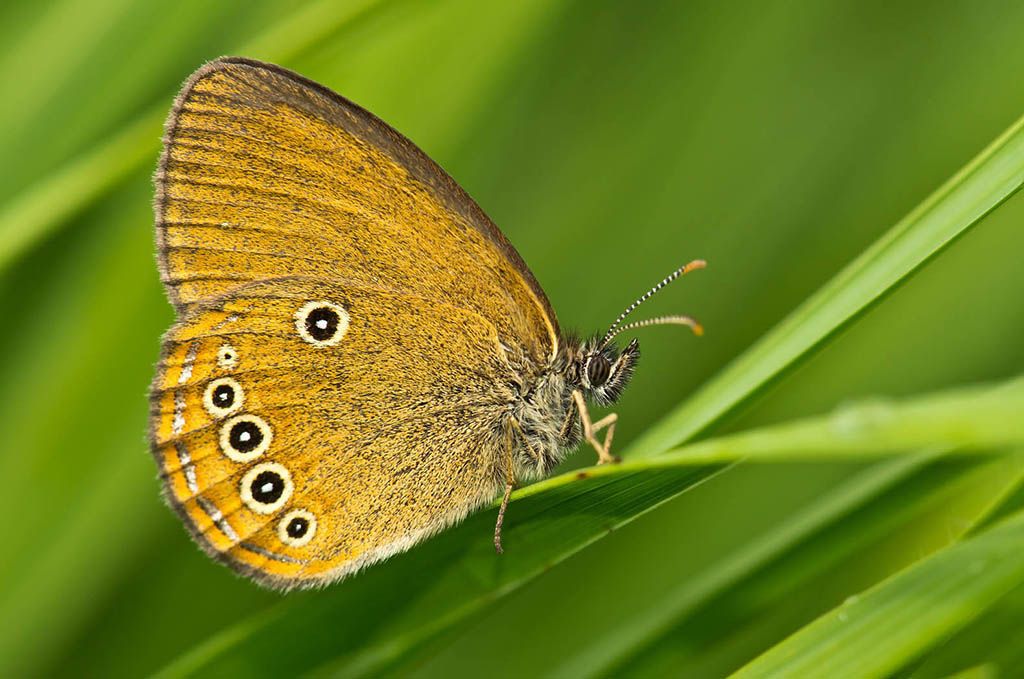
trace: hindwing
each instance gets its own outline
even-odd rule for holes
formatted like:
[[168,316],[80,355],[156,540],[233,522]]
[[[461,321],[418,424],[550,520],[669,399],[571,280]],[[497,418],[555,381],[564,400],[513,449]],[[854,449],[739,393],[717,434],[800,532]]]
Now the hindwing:
[[[288,588],[330,581],[406,547],[492,499],[506,476],[501,456],[504,408],[514,394],[503,384],[513,376],[494,325],[477,314],[443,302],[364,285],[309,278],[284,278],[244,285],[215,299],[192,305],[167,335],[152,391],[151,441],[168,497],[204,550],[240,571],[274,587]],[[330,323],[334,315],[345,315],[344,323]]]

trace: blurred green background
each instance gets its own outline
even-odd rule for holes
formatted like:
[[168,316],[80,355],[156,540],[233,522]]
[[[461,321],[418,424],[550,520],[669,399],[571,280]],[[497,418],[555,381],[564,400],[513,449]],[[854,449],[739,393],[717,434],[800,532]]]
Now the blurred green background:
[[[508,235],[545,288],[564,328],[600,331],[632,300],[672,269],[698,256],[710,264],[646,304],[645,315],[681,312],[699,317],[708,331],[701,341],[672,328],[640,334],[644,357],[618,412],[617,447],[621,448],[777,322],[1024,113],[1024,4],[1010,1],[824,2],[805,0],[754,2],[473,1],[320,3],[186,0],[175,3],[60,0],[0,7],[0,77],[7,87],[0,108],[0,311],[0,477],[8,481],[0,500],[5,535],[0,570],[0,674],[133,675],[155,671],[216,631],[281,601],[204,557],[161,501],[146,441],[147,391],[162,332],[173,322],[154,264],[150,179],[159,150],[160,121],[182,81],[205,60],[229,53],[276,61],[344,94],[400,129],[450,172]],[[787,597],[784,582],[738,591],[690,620],[651,618],[659,603],[771,527],[822,499],[867,465],[805,463],[740,467],[657,509],[427,643],[394,672],[429,676],[687,672],[686,676],[721,676],[822,611],[935,545],[961,519],[957,502],[936,502],[928,515],[932,532],[882,537],[827,564],[812,596]],[[878,394],[899,395],[1016,375],[1024,370],[1023,199],[1009,202],[724,429],[739,429],[827,411],[848,400]],[[612,659],[573,655],[570,649],[637,635],[630,652]],[[767,605],[758,620],[730,618],[729,606],[757,599],[789,602],[784,610]],[[700,641],[718,626],[735,631],[727,645]],[[84,158],[92,164],[66,186],[60,184]],[[568,463],[591,464],[589,452]]]

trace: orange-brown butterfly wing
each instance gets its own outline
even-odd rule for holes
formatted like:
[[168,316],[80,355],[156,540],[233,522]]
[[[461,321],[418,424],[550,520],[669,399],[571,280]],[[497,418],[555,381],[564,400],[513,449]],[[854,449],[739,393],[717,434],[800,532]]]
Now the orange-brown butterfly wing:
[[[211,301],[193,304],[167,335],[152,393],[151,440],[168,498],[205,551],[267,585],[286,589],[330,581],[408,546],[493,498],[505,477],[501,456],[502,406],[512,398],[503,383],[513,376],[494,325],[479,315],[442,302],[351,282],[287,277],[245,285]],[[330,305],[347,313],[347,325],[337,342],[319,345],[301,335],[301,315],[310,303]],[[261,470],[287,479],[279,496],[262,496],[253,484]],[[288,522],[298,517],[308,522],[298,539],[288,533]],[[217,400],[226,388],[232,398]]]
[[[538,367],[557,352],[558,325],[542,290],[508,241],[459,187],[422,152],[383,122],[329,90],[276,66],[239,59],[221,59],[203,67],[186,84],[168,121],[165,150],[157,176],[157,235],[161,275],[181,319],[167,335],[152,394],[151,441],[169,500],[206,551],[265,584],[285,588],[329,581],[408,546],[492,498],[504,480],[504,411],[524,359]],[[345,311],[341,341],[319,345],[299,321],[310,305]]]
[[185,83],[167,123],[165,149],[157,174],[156,222],[162,278],[179,312],[246,282],[276,277],[312,274],[322,278],[357,281],[452,304],[489,319],[505,346],[521,348],[538,363],[556,354],[559,335],[556,318],[540,286],[513,247],[468,195],[416,146],[378,118],[326,88],[278,66],[237,58],[222,58],[201,68]]

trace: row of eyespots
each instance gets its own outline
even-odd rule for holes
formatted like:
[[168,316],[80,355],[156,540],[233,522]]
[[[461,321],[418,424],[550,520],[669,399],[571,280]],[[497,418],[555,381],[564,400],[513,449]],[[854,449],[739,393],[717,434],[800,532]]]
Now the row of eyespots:
[[[263,514],[271,514],[281,509],[293,495],[294,487],[289,471],[279,463],[263,462],[252,467],[243,477],[240,487],[241,499],[251,510]],[[274,435],[269,424],[257,415],[245,414],[233,417],[222,424],[219,439],[221,450],[234,462],[247,463],[263,455],[269,448]],[[330,346],[340,341],[347,331],[349,324],[349,315],[341,305],[325,301],[312,301],[302,306],[295,314],[295,326],[301,338],[317,347]],[[238,411],[244,403],[244,392],[240,384],[232,377],[221,377],[210,382],[204,391],[203,406],[214,418],[224,418]],[[308,543],[316,533],[317,521],[311,512],[301,509],[296,509],[287,513],[278,523],[278,536],[285,545],[300,547]],[[232,370],[238,364],[238,353],[232,346],[225,344],[218,350],[217,363],[221,369]]]

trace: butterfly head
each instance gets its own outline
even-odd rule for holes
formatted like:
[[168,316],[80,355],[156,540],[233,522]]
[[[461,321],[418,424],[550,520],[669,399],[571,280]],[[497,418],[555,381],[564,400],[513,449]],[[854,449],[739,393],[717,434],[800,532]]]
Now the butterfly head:
[[578,361],[579,383],[588,397],[600,405],[605,406],[616,402],[627,384],[639,358],[638,341],[634,338],[621,353],[612,341],[615,336],[626,331],[654,325],[682,325],[690,327],[695,334],[702,335],[703,329],[691,316],[677,315],[666,316],[620,325],[626,316],[661,289],[685,273],[705,266],[704,260],[695,260],[678,269],[652,288],[624,311],[605,334],[584,343],[580,349]]
[[638,341],[634,338],[621,352],[616,345],[610,342],[600,344],[600,337],[585,344],[581,353],[580,370],[580,383],[586,396],[600,405],[605,406],[616,402],[628,383],[639,357]]

